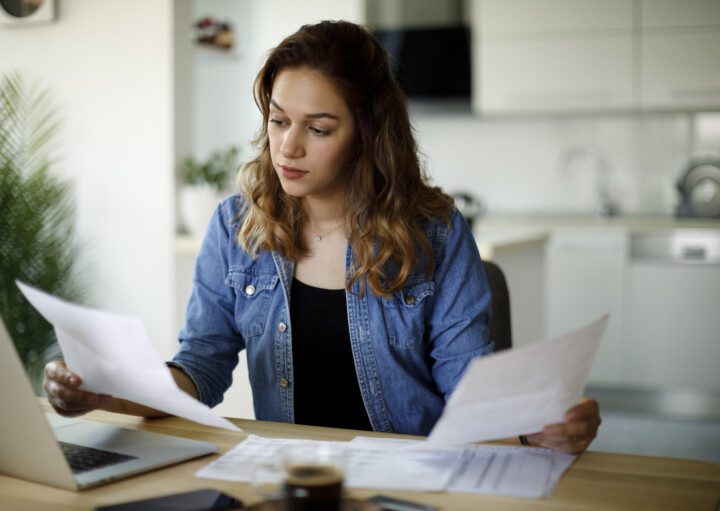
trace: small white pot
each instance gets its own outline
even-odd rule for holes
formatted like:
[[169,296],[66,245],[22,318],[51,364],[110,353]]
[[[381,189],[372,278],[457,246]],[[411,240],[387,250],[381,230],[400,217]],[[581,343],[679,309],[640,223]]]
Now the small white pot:
[[186,231],[192,236],[199,237],[203,236],[207,228],[211,218],[220,202],[224,196],[224,193],[218,191],[213,187],[206,184],[200,185],[184,186],[180,188],[179,199],[179,204],[182,223]]

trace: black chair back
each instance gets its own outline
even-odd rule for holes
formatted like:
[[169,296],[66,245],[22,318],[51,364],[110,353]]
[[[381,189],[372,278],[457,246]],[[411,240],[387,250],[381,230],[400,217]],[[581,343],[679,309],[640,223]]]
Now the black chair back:
[[491,261],[483,261],[492,296],[492,306],[489,330],[490,340],[495,342],[495,351],[498,351],[511,348],[512,344],[512,340],[510,306],[510,297],[507,282],[503,272],[498,265]]

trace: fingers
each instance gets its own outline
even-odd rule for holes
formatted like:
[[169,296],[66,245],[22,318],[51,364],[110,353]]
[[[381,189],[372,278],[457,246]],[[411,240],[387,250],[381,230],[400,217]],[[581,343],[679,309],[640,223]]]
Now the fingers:
[[66,384],[66,385],[79,386],[82,382],[79,376],[76,375],[67,369],[64,361],[50,361],[45,367],[45,375],[46,379]]
[[565,422],[570,422],[574,420],[580,420],[585,417],[590,417],[599,416],[599,405],[596,400],[588,398],[583,398],[579,403],[571,408],[565,413],[564,418]]
[[601,420],[597,401],[586,398],[566,412],[564,418],[565,422],[558,424],[549,425],[543,428],[542,432],[528,435],[528,439],[532,445],[544,447],[575,454],[582,452],[596,436]]
[[79,376],[68,370],[63,361],[52,361],[45,366],[44,388],[48,396],[48,400],[57,413],[66,416],[77,416],[97,408],[109,402],[112,397],[84,391],[78,388],[82,381]]

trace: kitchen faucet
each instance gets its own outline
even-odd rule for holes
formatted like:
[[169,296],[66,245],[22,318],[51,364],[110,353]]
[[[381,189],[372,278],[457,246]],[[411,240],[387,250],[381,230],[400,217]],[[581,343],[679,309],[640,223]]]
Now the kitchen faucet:
[[609,191],[609,173],[606,159],[602,152],[597,147],[588,145],[574,145],[563,148],[558,155],[555,166],[560,173],[566,173],[572,162],[579,160],[584,160],[589,162],[593,166],[596,176],[596,189],[599,201],[599,205],[595,212],[596,216],[602,219],[607,219],[620,213],[616,203],[612,198]]

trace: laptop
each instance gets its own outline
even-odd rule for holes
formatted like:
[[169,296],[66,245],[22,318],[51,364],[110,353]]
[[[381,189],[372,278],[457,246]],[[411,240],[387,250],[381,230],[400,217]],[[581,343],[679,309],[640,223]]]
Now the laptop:
[[118,427],[80,419],[70,419],[44,411],[36,396],[6,327],[0,317],[0,420],[0,473],[6,475],[71,490],[83,489],[218,451],[218,446],[214,444]]

